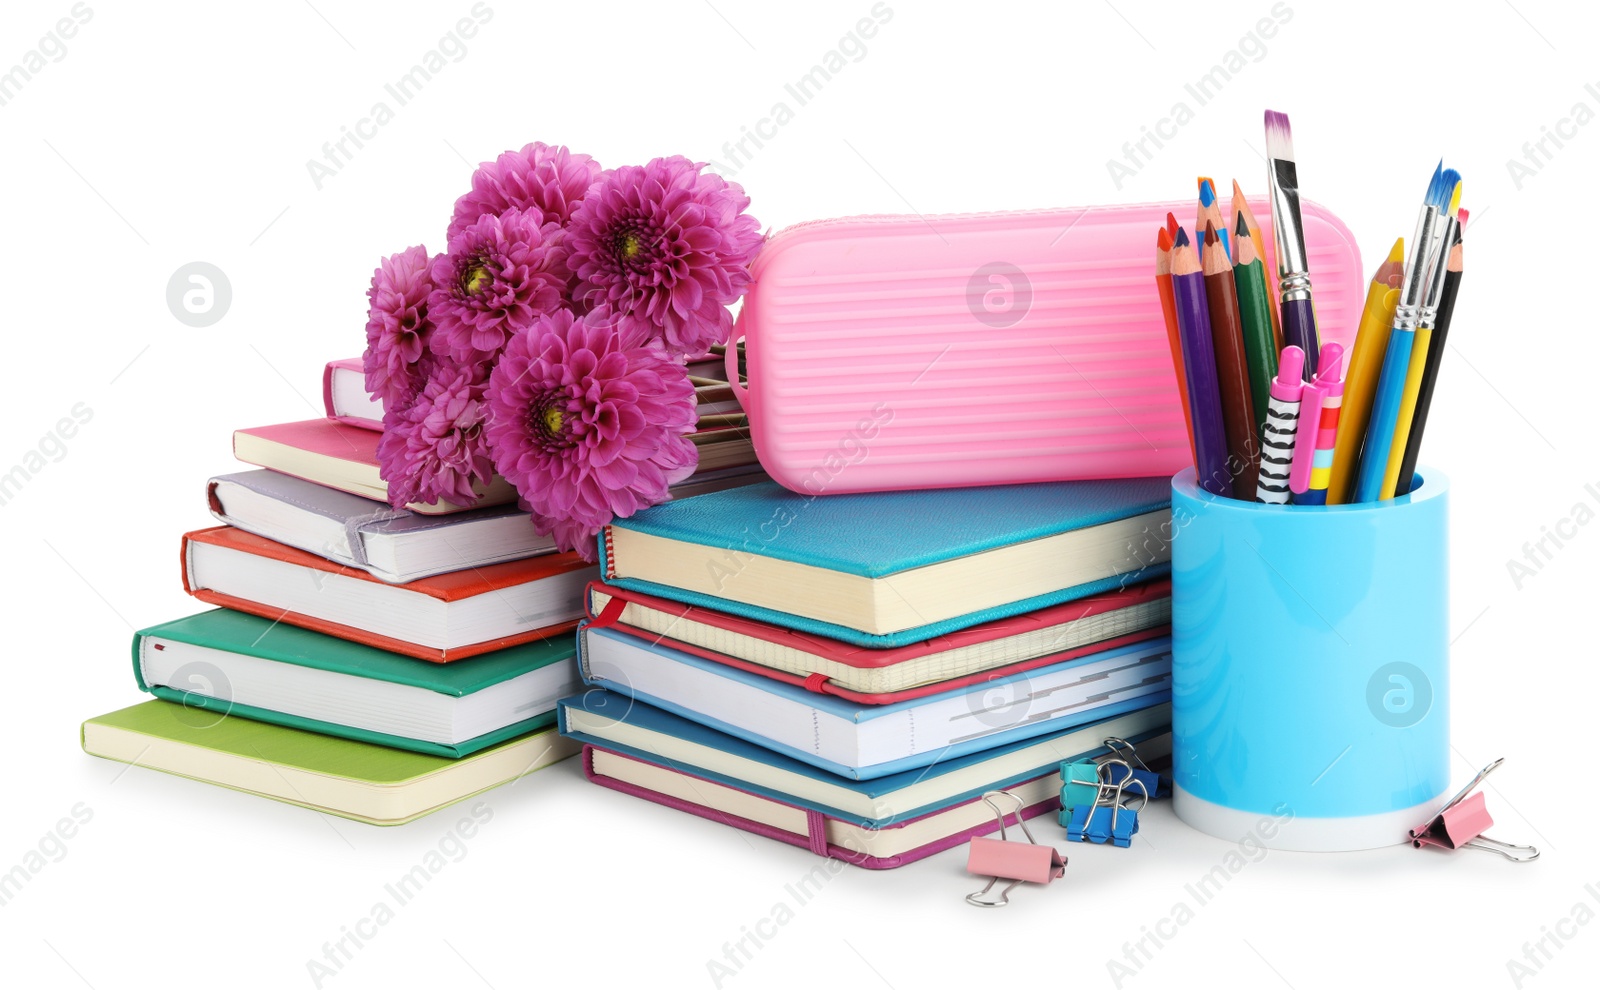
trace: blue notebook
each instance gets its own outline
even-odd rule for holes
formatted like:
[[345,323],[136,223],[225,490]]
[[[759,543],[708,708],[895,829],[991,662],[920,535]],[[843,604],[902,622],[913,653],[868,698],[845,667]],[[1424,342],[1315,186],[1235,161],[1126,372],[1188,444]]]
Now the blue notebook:
[[866,780],[845,779],[664,710],[609,691],[593,691],[561,701],[558,710],[561,733],[581,742],[611,750],[869,828],[884,828],[1047,773],[1061,762],[1099,753],[1107,736],[1116,736],[1139,744],[1169,731],[1170,705],[1158,705],[1099,720],[1064,731],[963,756],[944,759],[928,767]]
[[716,662],[612,629],[582,627],[579,633],[579,669],[584,682],[647,703],[845,777],[871,779],[1048,734],[1107,717],[1170,701],[1170,637],[1163,637],[1082,656],[1044,667],[889,705],[861,705]]
[[768,482],[663,504],[613,522],[600,536],[601,565],[608,580],[621,586],[871,648],[899,646],[1163,575],[1170,568],[1170,482],[1164,477],[807,497]]

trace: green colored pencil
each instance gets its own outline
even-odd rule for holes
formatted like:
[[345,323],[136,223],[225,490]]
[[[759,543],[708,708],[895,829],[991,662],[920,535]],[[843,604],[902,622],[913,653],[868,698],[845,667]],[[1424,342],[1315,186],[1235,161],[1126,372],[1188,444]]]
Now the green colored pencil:
[[1276,374],[1278,356],[1275,350],[1271,316],[1271,303],[1263,262],[1257,255],[1244,218],[1241,212],[1236,228],[1234,277],[1237,288],[1247,367],[1255,409],[1262,422],[1258,424],[1258,432],[1264,428],[1265,418],[1270,399],[1270,384]]

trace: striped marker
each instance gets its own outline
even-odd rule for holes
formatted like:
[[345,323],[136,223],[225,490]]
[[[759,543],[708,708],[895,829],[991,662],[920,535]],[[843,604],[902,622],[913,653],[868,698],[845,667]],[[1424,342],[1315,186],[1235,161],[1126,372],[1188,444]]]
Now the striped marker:
[[[1344,353],[1342,345],[1330,342],[1322,347],[1318,372],[1312,383],[1319,389],[1321,395],[1307,491],[1294,497],[1295,504],[1325,505],[1327,501],[1327,493],[1330,483],[1344,388],[1344,383],[1341,377]],[[1312,425],[1308,418],[1307,427]]]
[[1290,499],[1289,477],[1300,414],[1304,353],[1298,346],[1290,345],[1284,348],[1280,357],[1277,374],[1270,385],[1267,417],[1263,431],[1261,464],[1258,481],[1257,501],[1269,504],[1287,504]]

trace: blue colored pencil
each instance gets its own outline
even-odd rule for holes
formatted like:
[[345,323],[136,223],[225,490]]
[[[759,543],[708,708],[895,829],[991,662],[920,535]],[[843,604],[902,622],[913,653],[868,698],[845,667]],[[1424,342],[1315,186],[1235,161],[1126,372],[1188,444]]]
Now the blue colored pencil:
[[1211,222],[1216,230],[1226,256],[1231,264],[1235,261],[1233,249],[1229,234],[1230,226],[1221,211],[1218,201],[1213,180],[1208,177],[1200,177],[1198,181],[1199,187],[1199,208],[1196,229],[1196,238],[1200,238],[1204,231],[1206,222]]

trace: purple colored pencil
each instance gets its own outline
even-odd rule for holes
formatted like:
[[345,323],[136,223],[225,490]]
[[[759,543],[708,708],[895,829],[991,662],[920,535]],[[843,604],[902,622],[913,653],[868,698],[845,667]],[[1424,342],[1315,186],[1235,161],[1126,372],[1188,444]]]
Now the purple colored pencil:
[[1222,408],[1207,297],[1201,264],[1185,230],[1180,227],[1175,237],[1171,257],[1172,286],[1188,393],[1198,482],[1203,489],[1218,496],[1231,497],[1232,483],[1222,417]]

